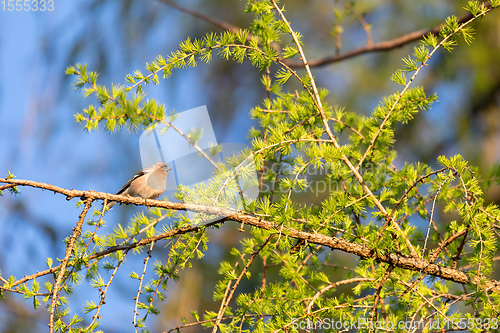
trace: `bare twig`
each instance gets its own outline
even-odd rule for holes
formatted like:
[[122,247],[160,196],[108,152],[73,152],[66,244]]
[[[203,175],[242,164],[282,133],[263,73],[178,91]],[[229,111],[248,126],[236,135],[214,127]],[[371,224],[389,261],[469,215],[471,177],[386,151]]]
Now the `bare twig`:
[[[157,0],[157,1],[165,4],[187,14],[198,18],[208,22],[225,30],[228,30],[236,32],[243,30],[239,27],[225,21],[218,19],[212,17],[191,9],[185,7],[173,1],[167,0]],[[247,40],[251,41],[251,36],[247,36]]]
[[364,31],[365,31],[367,42],[367,46],[369,47],[373,45],[373,43],[371,31],[371,25],[367,23],[363,16],[364,15],[359,14],[355,11],[353,3],[346,1],[345,4],[346,9],[359,21],[362,26]]

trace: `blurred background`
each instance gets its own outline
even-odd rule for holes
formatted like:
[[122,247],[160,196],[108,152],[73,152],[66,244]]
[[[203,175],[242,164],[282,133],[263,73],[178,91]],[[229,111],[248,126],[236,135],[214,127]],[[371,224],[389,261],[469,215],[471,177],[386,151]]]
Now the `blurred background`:
[[[88,64],[88,70],[100,72],[99,84],[126,84],[125,76],[137,69],[141,69],[158,55],[168,56],[185,37],[199,38],[211,31],[223,31],[218,26],[169,6],[167,1],[143,0],[55,0],[52,11],[11,11],[0,8],[0,124],[0,174],[4,178],[10,170],[17,178],[39,181],[70,189],[116,192],[141,166],[138,140],[140,133],[120,132],[109,135],[104,129],[88,134],[74,119],[74,115],[96,100],[83,98],[72,86],[73,77],[64,75],[66,67],[77,63]],[[418,114],[415,120],[397,131],[398,163],[421,161],[434,165],[438,155],[462,154],[485,173],[500,159],[500,12],[496,10],[476,22],[477,38],[470,47],[462,41],[452,54],[441,50],[422,72],[413,86],[423,85],[428,95],[436,91],[439,98],[430,111]],[[443,22],[448,15],[464,15],[466,1],[449,0],[309,1],[282,1],[293,28],[302,33],[309,62],[367,45],[366,25],[370,25],[373,42],[389,40],[420,29],[429,29]],[[147,98],[153,98],[166,105],[167,110],[183,111],[203,105],[207,106],[218,142],[249,143],[247,131],[258,124],[249,118],[249,110],[268,96],[259,79],[264,73],[245,62],[241,65],[214,58],[212,65],[199,63],[197,67],[174,71],[172,77],[146,89]],[[0,199],[0,269],[2,277],[21,276],[45,269],[45,257],[63,258],[65,247],[61,240],[70,235],[82,208],[75,208],[76,199],[68,201],[62,196],[24,186],[16,197],[6,192]],[[410,54],[416,42],[387,52],[367,54],[312,69],[319,85],[329,90],[328,103],[345,107],[347,111],[369,114],[382,98],[401,88],[390,80],[391,74],[402,65],[402,58]],[[238,226],[226,224],[222,229],[210,232],[210,243],[205,259],[194,262],[193,268],[182,272],[180,283],[169,282],[166,302],[159,304],[161,315],[148,318],[147,325],[153,332],[164,331],[181,324],[180,317],[189,317],[189,310],[217,310],[219,305],[212,297],[221,258],[229,258],[228,250],[246,235],[237,231]],[[106,304],[101,311],[101,328],[106,332],[131,331],[137,282],[127,276],[132,271],[141,272],[143,256],[130,256],[106,297]],[[48,312],[43,309],[33,310],[32,302],[23,300],[21,296],[7,293],[0,301],[0,332],[31,332],[47,330]],[[177,3],[212,18],[246,29],[253,18],[244,11],[245,1],[189,1]],[[132,215],[145,209],[118,205],[107,217],[107,232],[118,223],[125,225]],[[86,285],[69,298],[73,313],[80,313],[89,296],[98,303],[98,293]],[[500,192],[494,187],[487,194],[487,201],[500,202]],[[251,291],[255,286],[243,285],[240,291]],[[161,261],[161,245],[157,259]]]

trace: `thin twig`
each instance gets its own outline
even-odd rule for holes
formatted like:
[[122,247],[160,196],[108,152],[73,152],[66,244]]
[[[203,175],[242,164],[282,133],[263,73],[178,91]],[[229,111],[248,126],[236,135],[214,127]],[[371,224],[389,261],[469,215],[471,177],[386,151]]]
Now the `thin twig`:
[[146,272],[148,262],[151,257],[151,253],[153,249],[155,242],[151,242],[149,250],[147,251],[147,255],[145,259],[144,260],[144,265],[142,274],[140,278],[139,279],[139,285],[138,289],[137,294],[134,299],[135,299],[134,315],[133,320],[133,321],[135,332],[137,332],[138,326],[137,318],[138,312],[138,307],[140,295],[142,294],[142,286]]
[[67,264],[71,256],[76,240],[79,236],[82,230],[83,223],[88,212],[92,204],[93,200],[92,198],[87,198],[85,201],[85,206],[82,212],[79,217],[76,227],[73,229],[73,233],[69,239],[67,244],[64,258],[59,266],[59,271],[55,282],[53,287],[52,294],[52,298],[50,310],[49,325],[49,332],[52,333],[54,332],[54,321],[56,306],[58,300],[58,296],[60,284],[63,277],[65,273]]
[[[230,280],[228,283],[223,300],[222,300],[220,308],[213,328],[212,333],[216,333],[225,311],[230,302],[239,283],[247,271],[254,259],[267,244],[276,234],[272,234],[263,242],[257,250],[252,253],[252,255],[242,270],[240,274],[232,285]],[[234,273],[237,266],[236,264],[232,273]]]
[[[225,30],[229,30],[231,31],[238,32],[243,29],[239,27],[225,21],[218,19],[212,17],[191,9],[185,7],[173,1],[167,0],[157,0],[157,1],[165,4],[187,14],[198,18],[208,22]],[[247,38],[248,41],[251,41],[251,37],[250,34]]]
[[[375,322],[375,315],[376,317],[378,303],[380,299],[380,294],[387,280],[390,276],[393,270],[394,270],[394,266],[390,264],[387,268],[385,273],[381,280],[378,282],[378,286],[376,290],[375,297],[372,308],[371,318],[370,320],[371,322]],[[373,327],[370,327],[369,333],[370,332],[371,332]]]
[[101,307],[105,304],[105,297],[108,290],[119,268],[120,267],[129,251],[125,250],[123,253],[112,273],[104,289],[100,288],[99,287],[100,296],[100,300],[95,313],[92,318],[92,322],[87,326],[88,328],[94,325],[97,320],[100,319],[100,315],[99,315]]
[[375,279],[374,278],[356,277],[354,278],[338,281],[329,284],[317,292],[312,298],[310,302],[306,308],[306,313],[310,314],[315,301],[319,297],[331,289],[336,288],[339,286],[352,283],[357,283],[374,281]]
[[392,211],[382,228],[377,236],[376,242],[378,242],[380,239],[388,224],[388,220],[394,219],[393,218],[393,217],[401,203],[407,198],[408,194],[412,189],[416,187],[416,185],[433,175],[437,174],[446,170],[446,167],[441,169],[429,173],[429,174],[422,176],[418,179],[409,187],[398,201]]
[[437,259],[437,258],[443,249],[447,247],[450,244],[456,239],[461,236],[465,234],[463,243],[461,244],[465,244],[465,241],[467,237],[468,228],[454,234],[440,244],[439,245],[433,252],[429,257],[429,262],[434,263]]

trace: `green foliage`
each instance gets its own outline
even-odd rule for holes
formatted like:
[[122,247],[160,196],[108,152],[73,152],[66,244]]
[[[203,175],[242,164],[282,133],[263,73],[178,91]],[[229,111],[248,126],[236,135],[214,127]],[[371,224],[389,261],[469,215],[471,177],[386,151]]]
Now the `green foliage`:
[[[439,170],[423,163],[396,163],[395,133],[415,118],[419,112],[429,110],[438,95],[410,85],[440,48],[450,51],[463,40],[470,45],[475,34],[470,24],[500,4],[498,0],[491,2],[491,7],[472,0],[465,7],[474,17],[463,24],[454,16],[447,18],[438,35],[427,34],[391,77],[402,89],[382,99],[369,117],[328,103],[328,91],[317,86],[304,57],[304,71],[298,72],[288,66],[286,60],[306,53],[299,33],[291,29],[283,11],[275,1],[251,1],[244,9],[254,17],[247,30],[210,33],[199,39],[186,38],[168,57],[159,56],[145,66],[146,73],[137,70],[125,77],[129,85],[99,86],[97,73],[88,71],[86,65],[69,66],[66,73],[75,76],[74,87],[98,101],[74,117],[89,132],[104,126],[109,133],[121,130],[153,129],[158,124],[170,125],[175,116],[156,101],[146,99],[144,87],[169,77],[173,70],[197,66],[198,61],[209,64],[214,56],[240,63],[246,61],[263,73],[261,83],[269,96],[249,112],[259,125],[249,132],[253,149],[229,157],[217,166],[217,178],[193,189],[180,186],[176,199],[212,207],[236,206],[246,217],[269,222],[273,225],[245,227],[245,238],[230,252],[231,258],[221,262],[218,272],[220,278],[213,290],[214,303],[220,305],[218,311],[191,312],[195,325],[214,326],[225,332],[250,331],[254,332],[297,331],[301,322],[324,323],[325,317],[338,321],[383,320],[394,324],[407,320],[439,320],[443,329],[450,325],[457,330],[462,319],[484,320],[498,316],[498,287],[492,291],[493,258],[497,252],[497,229],[500,212],[496,205],[484,203],[483,190],[500,176],[500,168],[493,169],[485,182],[461,155],[438,158]],[[216,214],[205,212],[194,218],[171,210],[155,208],[147,214],[137,214],[127,225],[117,224],[109,234],[97,233],[105,224],[98,210],[73,247],[63,283],[64,293],[70,294],[72,289],[85,281],[96,290],[97,300],[88,300],[82,311],[93,316],[89,325],[81,327],[82,318],[76,315],[68,321],[69,311],[62,290],[57,304],[56,331],[94,332],[99,324],[99,313],[114,276],[129,253],[144,256],[144,268],[128,275],[138,285],[134,314],[134,328],[145,328],[148,316],[160,314],[159,302],[166,300],[169,284],[180,279],[182,270],[191,268],[195,260],[203,258],[208,245],[207,222],[217,218]],[[241,178],[248,177],[253,166],[259,171],[259,199],[252,203],[235,194],[238,188],[231,170],[237,169]],[[31,287],[25,282],[16,288],[38,308],[40,301],[50,304],[51,297],[41,294],[39,284],[33,280]],[[169,256],[149,261],[160,239]],[[192,146],[202,138],[203,131],[194,128],[185,137]],[[340,250],[355,258],[349,267],[331,249]],[[11,277],[3,286],[8,290],[14,287],[15,278]],[[48,282],[44,287],[49,294],[54,286]],[[154,276],[147,282],[146,273],[149,268]],[[336,16],[341,20],[346,13],[336,11]],[[297,91],[291,87],[295,82],[302,87]],[[450,308],[450,303],[460,303],[460,307]],[[53,261],[49,258],[46,266],[53,267]],[[465,273],[456,267],[467,267]],[[371,331],[363,327],[357,331]]]
[[[9,191],[11,195],[16,195],[20,192],[17,186],[10,186],[6,188],[9,190]],[[14,179],[15,177],[9,170],[8,172],[7,179]],[[0,191],[0,196],[4,195],[3,194],[3,192],[1,189]]]

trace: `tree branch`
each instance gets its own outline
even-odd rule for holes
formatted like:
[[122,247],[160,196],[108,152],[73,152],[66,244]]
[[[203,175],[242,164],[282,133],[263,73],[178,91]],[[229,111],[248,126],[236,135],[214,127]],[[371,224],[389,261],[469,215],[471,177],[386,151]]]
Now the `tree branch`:
[[56,306],[57,305],[59,288],[63,277],[65,273],[67,264],[72,254],[75,243],[77,239],[81,233],[84,221],[87,214],[92,204],[93,199],[87,198],[85,203],[85,207],[79,217],[76,228],[73,229],[73,233],[68,242],[66,249],[64,258],[59,266],[61,266],[55,281],[52,292],[52,299],[50,308],[49,329],[50,333],[54,332],[54,321]]
[[[388,51],[403,46],[407,44],[421,39],[425,36],[430,33],[434,35],[438,34],[442,26],[441,24],[429,29],[421,29],[393,39],[365,46],[340,54],[329,56],[319,59],[307,61],[310,67],[318,67],[327,65],[365,54],[384,51]],[[303,67],[303,62],[301,61],[287,59],[283,62],[292,67]],[[473,18],[473,16],[470,12],[458,18],[458,23],[461,24]],[[487,8],[491,7],[489,0],[483,4]]]
[[[128,244],[111,247],[103,251],[90,256],[89,259],[101,257],[120,250],[126,250],[155,242],[161,239],[170,238],[176,235],[193,232],[205,227],[223,223],[227,221],[242,223],[266,230],[276,230],[276,223],[245,213],[219,207],[188,203],[182,203],[157,200],[147,200],[139,198],[92,191],[69,190],[52,185],[28,180],[0,178],[0,183],[13,184],[20,186],[29,186],[48,190],[65,195],[69,199],[77,197],[84,199],[99,200],[107,199],[123,203],[133,204],[141,206],[154,207],[180,211],[189,211],[218,216],[215,220],[202,225],[182,227]],[[283,226],[282,234],[293,238],[355,255],[361,258],[367,258],[392,265],[398,268],[405,269],[430,275],[461,284],[471,284],[494,291],[500,292],[500,282],[482,275],[477,275],[470,277],[462,270],[438,265],[422,259],[417,256],[408,256],[391,253],[383,253],[363,244],[348,241],[344,239],[316,233],[312,233]],[[16,281],[13,286],[30,280],[26,277]],[[57,268],[50,268],[47,272],[57,270]],[[37,276],[43,275],[41,271]]]

